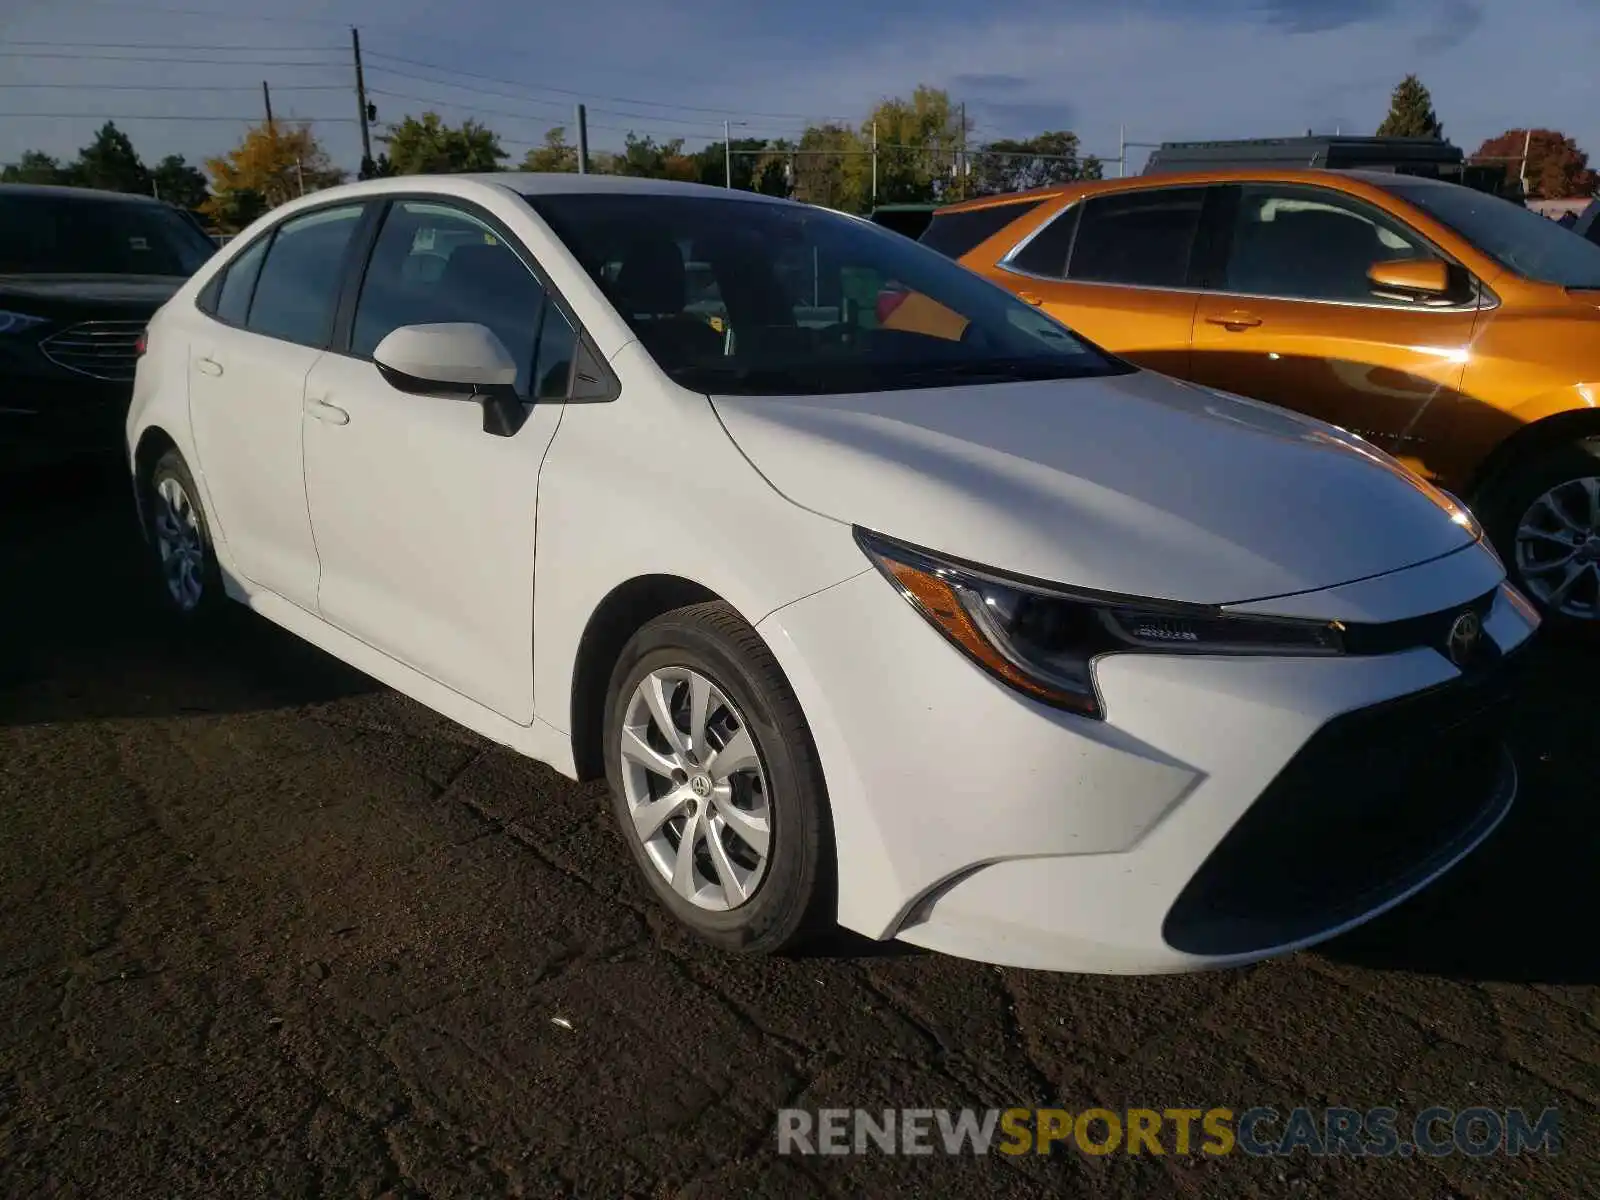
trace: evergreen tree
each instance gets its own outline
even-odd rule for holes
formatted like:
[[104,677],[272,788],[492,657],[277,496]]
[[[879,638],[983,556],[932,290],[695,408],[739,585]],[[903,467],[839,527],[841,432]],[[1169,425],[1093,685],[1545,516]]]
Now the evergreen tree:
[[1377,130],[1379,137],[1422,137],[1443,140],[1442,126],[1433,108],[1430,93],[1415,74],[1408,74],[1394,90],[1389,113]]

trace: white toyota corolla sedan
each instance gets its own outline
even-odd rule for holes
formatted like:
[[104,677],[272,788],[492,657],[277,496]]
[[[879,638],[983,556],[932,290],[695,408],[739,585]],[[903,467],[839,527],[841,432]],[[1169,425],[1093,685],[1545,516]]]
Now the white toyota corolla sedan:
[[1283,411],[1143,372],[1095,348],[1040,311],[904,237],[820,208],[716,189],[614,177],[503,175],[387,179],[321,191],[272,212],[223,249],[150,322],[126,432],[138,503],[164,597],[188,621],[235,600],[466,727],[579,779],[608,778],[618,826],[645,882],[681,922],[723,948],[771,952],[829,924],[994,963],[1074,971],[1157,972],[1242,963],[1319,941],[1391,907],[1447,870],[1491,832],[1514,800],[1517,772],[1498,735],[1513,655],[1538,624],[1465,510],[1356,437]]

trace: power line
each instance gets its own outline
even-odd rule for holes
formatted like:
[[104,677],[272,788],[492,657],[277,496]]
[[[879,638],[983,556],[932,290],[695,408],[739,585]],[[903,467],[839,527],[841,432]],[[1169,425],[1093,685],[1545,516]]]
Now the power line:
[[[477,114],[509,117],[532,121],[551,120],[553,115],[548,113],[532,113],[398,92],[382,88],[368,88],[369,94],[445,108],[452,108]],[[709,137],[721,132],[705,122],[648,113],[636,113],[600,108],[590,108],[592,112],[626,119],[634,118],[643,123],[654,124],[686,125],[692,128],[678,132]],[[568,106],[561,102],[530,97],[516,97],[525,104],[549,106],[569,116]],[[623,128],[597,123],[595,128]]]
[[[268,66],[291,67],[342,66],[341,60],[292,62],[279,60],[263,60],[250,58],[230,59],[91,54],[80,54],[61,52],[0,51],[0,57],[9,58],[168,64],[230,66]],[[271,49],[255,53],[272,53]],[[335,53],[331,51],[319,51],[319,53]]]
[[275,15],[243,15],[210,9],[153,4],[146,4],[136,7],[123,0],[74,0],[76,8],[112,8],[125,15],[162,14],[205,17],[220,21],[241,22],[348,26],[350,22],[331,18],[303,17],[294,17]]
[[99,49],[187,51],[232,51],[316,53],[330,53],[335,51],[325,46],[262,46],[255,44],[138,43],[132,42],[101,43],[45,41],[5,39],[0,45],[9,46],[78,50]]
[[[103,112],[50,113],[42,112],[0,112],[0,119],[13,119],[32,118],[57,120],[80,119],[101,121],[110,120],[117,122],[154,121],[244,122],[250,124],[261,124],[261,114],[245,116],[229,116],[198,114],[121,114],[113,117]],[[356,123],[356,117],[291,116],[280,118],[279,123]]]
[[[835,119],[795,113],[756,112],[741,109],[737,106],[708,107],[600,94],[542,84],[531,84],[457,69],[423,61],[368,50],[366,57],[385,60],[441,73],[535,91],[551,92],[580,99],[663,108],[674,110],[715,114],[719,119],[728,114],[783,120],[810,121]],[[423,80],[438,83],[447,81]]]
[[[0,89],[70,89],[86,91],[170,91],[193,92],[254,91],[258,88],[256,84],[206,85],[168,84],[134,84],[70,83],[55,82],[39,83],[6,83],[0,83]],[[349,91],[349,84],[303,85],[275,85],[273,90],[286,92],[327,91]]]

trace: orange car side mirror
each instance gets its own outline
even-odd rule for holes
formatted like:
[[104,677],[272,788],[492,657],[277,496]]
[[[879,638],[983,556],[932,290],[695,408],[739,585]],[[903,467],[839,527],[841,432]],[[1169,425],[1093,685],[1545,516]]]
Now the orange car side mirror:
[[1369,268],[1367,275],[1375,291],[1399,295],[1409,299],[1447,299],[1458,290],[1448,264],[1438,259],[1403,259],[1376,263]]

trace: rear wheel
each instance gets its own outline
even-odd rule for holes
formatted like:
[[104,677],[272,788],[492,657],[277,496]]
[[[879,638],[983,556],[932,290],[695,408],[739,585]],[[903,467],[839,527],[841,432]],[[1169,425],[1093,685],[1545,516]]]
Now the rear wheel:
[[160,597],[167,611],[183,620],[192,622],[210,618],[224,606],[225,598],[208,524],[198,499],[199,492],[183,458],[176,449],[169,449],[158,459],[143,482],[148,541]]
[[1549,451],[1512,470],[1486,506],[1488,530],[1514,581],[1550,620],[1565,626],[1600,632],[1600,439],[1586,439]]
[[707,603],[676,610],[646,625],[625,647],[614,670],[605,713],[606,765],[615,815],[632,855],[657,898],[690,930],[724,949],[764,954],[788,948],[828,921],[831,898],[831,841],[822,771],[802,712],[776,661],[755,631],[724,603]]

